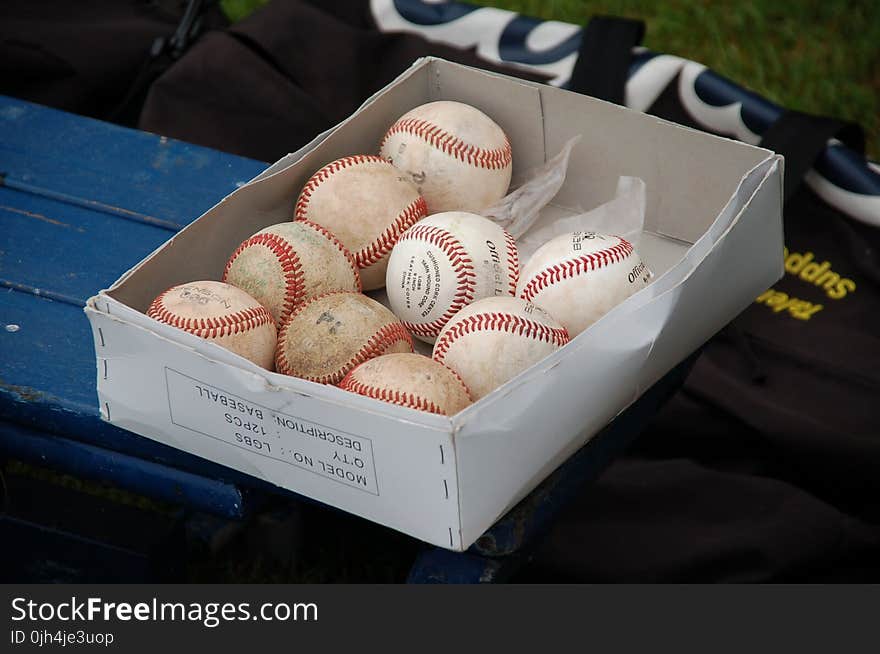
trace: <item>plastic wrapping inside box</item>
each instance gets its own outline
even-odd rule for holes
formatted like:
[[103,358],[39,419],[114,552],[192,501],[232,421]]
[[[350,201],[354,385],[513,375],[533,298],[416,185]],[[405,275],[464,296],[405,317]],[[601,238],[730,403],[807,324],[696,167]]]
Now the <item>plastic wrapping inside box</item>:
[[[446,548],[464,550],[498,518],[655,381],[718,330],[782,274],[781,158],[761,149],[691,130],[627,109],[559,89],[492,74],[435,59],[423,59],[364,104],[355,114],[227,197],[88,303],[99,366],[98,390],[104,418],[127,429],[253,475]],[[641,255],[656,274],[651,284],[622,303],[563,348],[453,417],[438,416],[384,403],[336,389],[266,371],[209,342],[147,318],[143,312],[154,297],[172,285],[198,279],[220,279],[227,257],[241,241],[265,226],[291,219],[297,194],[312,172],[341,156],[376,152],[381,135],[396,118],[417,105],[440,99],[468,102],[492,117],[509,136],[514,154],[514,182],[552,156],[575,134],[583,135],[572,156],[565,184],[535,225],[586,210],[612,199],[620,176],[641,177],[647,188],[645,223],[638,240]]]

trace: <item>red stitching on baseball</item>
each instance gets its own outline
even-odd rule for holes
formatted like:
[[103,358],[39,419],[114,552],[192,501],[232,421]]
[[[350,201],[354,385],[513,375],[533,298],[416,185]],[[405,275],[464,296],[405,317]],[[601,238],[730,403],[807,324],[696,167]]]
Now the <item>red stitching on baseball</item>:
[[541,291],[554,283],[577,275],[583,272],[598,269],[613,263],[619,262],[627,258],[633,251],[633,246],[627,241],[621,238],[619,243],[614,246],[551,266],[532,277],[520,293],[520,297],[525,300],[530,301],[538,295]]
[[332,232],[321,225],[305,219],[298,221],[311,227],[330,240],[345,257],[348,262],[355,277],[358,293],[363,290],[359,269],[355,258],[351,252]]
[[462,386],[465,392],[467,398],[469,402],[473,402],[473,398],[469,388],[457,371],[447,366],[441,362],[437,362],[442,364],[448,371],[452,373]]
[[490,169],[503,169],[510,165],[512,160],[512,150],[506,135],[503,147],[495,149],[484,149],[465,142],[451,133],[432,123],[418,118],[402,118],[391,126],[380,143],[380,151],[391,136],[396,133],[406,133],[417,136],[435,147],[460,160],[473,166]]
[[371,358],[382,355],[391,347],[402,340],[409,345],[409,351],[413,353],[413,346],[412,337],[400,322],[393,322],[382,326],[349,361],[338,370],[332,373],[318,377],[295,374],[287,358],[285,350],[286,335],[290,326],[298,315],[313,303],[328,296],[347,292],[343,291],[331,291],[310,299],[301,305],[288,319],[282,327],[278,337],[275,356],[276,366],[276,371],[285,374],[324,384],[337,384],[350,369]]
[[342,389],[372,398],[402,406],[442,415],[446,415],[445,411],[431,400],[414,394],[401,391],[375,387],[354,378],[357,369],[353,369],[343,378],[339,385]]
[[510,296],[515,296],[520,274],[518,249],[515,241],[512,235],[504,229],[504,234],[507,247],[507,256],[509,275]]
[[407,206],[376,240],[367,245],[355,254],[357,265],[361,268],[366,268],[381,260],[388,255],[402,234],[416,223],[427,215],[427,207],[426,202],[422,196],[419,197]]
[[[355,379],[356,374],[360,369],[360,365],[350,371],[338,385],[340,388],[369,397],[404,406],[443,415],[449,415],[443,409],[428,399],[414,394],[371,386],[360,380]],[[456,371],[440,363],[443,368],[453,375],[460,385],[468,401],[473,402],[470,390]]]
[[448,321],[461,309],[474,301],[475,295],[476,275],[472,261],[464,247],[456,237],[445,229],[431,225],[417,224],[400,236],[399,242],[407,240],[423,240],[441,249],[446,255],[456,275],[457,285],[452,303],[440,318],[428,323],[415,323],[407,321],[402,321],[407,329],[416,334],[426,337],[436,337]]
[[560,347],[569,342],[569,336],[566,328],[556,328],[547,326],[536,321],[509,314],[492,312],[463,317],[441,336],[434,347],[433,356],[434,360],[442,363],[452,344],[459,338],[467,334],[479,331],[502,331],[550,343]]
[[165,297],[174,287],[160,294],[150,305],[147,312],[148,317],[158,320],[164,323],[184,330],[197,336],[205,338],[217,338],[232,334],[242,333],[269,323],[274,324],[274,319],[268,309],[262,306],[245,309],[228,315],[211,318],[183,318],[169,309],[164,303]]
[[294,220],[306,220],[306,212],[312,194],[324,181],[337,172],[346,168],[364,163],[375,162],[388,163],[384,158],[374,155],[355,155],[341,158],[324,166],[312,175],[303,188],[295,205]]
[[275,356],[276,371],[285,374],[292,375],[292,369],[287,358],[284,345],[285,344],[288,327],[297,316],[308,307],[315,302],[329,296],[344,293],[346,291],[333,290],[318,295],[311,298],[303,303],[290,314],[278,333]]
[[247,249],[254,246],[262,246],[268,248],[274,255],[281,267],[285,282],[285,292],[281,310],[278,320],[278,324],[282,324],[290,313],[301,301],[305,293],[304,278],[302,267],[298,254],[290,244],[280,236],[270,233],[255,234],[243,242],[231,256],[226,265],[222,278],[223,283],[227,283],[228,275],[235,260]]
[[[427,214],[427,206],[423,196],[418,196],[416,200],[410,203],[376,239],[356,252],[352,253],[357,267],[363,269],[378,262],[390,253],[400,235]],[[308,181],[301,192],[295,207],[294,220],[310,222],[306,217],[310,198],[317,188],[333,174],[349,167],[366,163],[377,163],[388,164],[389,162],[380,156],[372,155],[358,155],[343,158],[326,165],[315,173]]]

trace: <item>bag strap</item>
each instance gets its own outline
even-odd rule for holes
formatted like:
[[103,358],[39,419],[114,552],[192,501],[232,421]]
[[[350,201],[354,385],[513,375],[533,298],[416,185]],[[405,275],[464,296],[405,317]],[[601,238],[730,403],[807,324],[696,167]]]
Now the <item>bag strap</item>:
[[157,37],[153,42],[147,57],[131,83],[125,96],[103,119],[112,122],[120,122],[135,125],[151,84],[189,49],[205,30],[204,14],[216,4],[216,0],[186,0],[186,6],[173,35]]
[[631,61],[633,47],[641,44],[645,31],[645,24],[641,21],[609,16],[597,16],[590,19],[583,32],[578,55],[569,84],[570,89],[578,92],[621,105],[625,104],[625,86]]
[[[857,124],[826,117],[816,116],[794,111],[786,111],[763,135],[760,145],[782,154],[785,158],[784,198],[786,202],[796,193],[804,177],[824,150],[829,139],[836,138],[858,152],[865,153],[865,139],[863,129]],[[874,283],[880,286],[880,256],[861,231],[868,228],[864,226],[857,226],[846,220],[841,212],[832,211],[833,224],[838,236],[849,252],[851,259],[861,274]]]
[[798,189],[804,177],[824,150],[829,139],[837,138],[853,149],[864,153],[865,141],[864,133],[860,125],[828,117],[818,116],[788,109],[765,131],[759,145],[783,155],[785,160],[784,199],[788,200]]

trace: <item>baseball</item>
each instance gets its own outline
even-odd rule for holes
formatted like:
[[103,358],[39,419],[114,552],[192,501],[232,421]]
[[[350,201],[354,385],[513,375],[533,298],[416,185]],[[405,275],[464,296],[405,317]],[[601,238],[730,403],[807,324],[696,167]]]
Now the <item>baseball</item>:
[[147,312],[148,316],[166,324],[174,326],[218,344],[264,368],[272,370],[276,341],[276,329],[271,313],[243,290],[222,282],[212,281],[195,281],[169,288],[152,301]]
[[368,360],[350,371],[340,383],[339,388],[394,404],[441,415],[453,415],[472,403],[469,391],[457,374],[445,366],[427,357],[417,354],[400,353],[384,355]]
[[462,211],[479,212],[500,200],[507,192],[511,180],[512,164],[511,146],[503,130],[488,116],[474,107],[458,102],[438,101],[419,106],[400,117],[387,131],[380,145],[380,154],[411,178],[426,201],[429,214],[448,211]]
[[442,328],[458,311],[472,302],[486,297],[515,295],[519,272],[518,248],[511,235],[490,219],[464,212],[446,212],[430,216],[408,230],[401,236],[390,257],[386,278],[386,289],[392,310],[416,337],[432,344]]
[[307,221],[276,224],[261,230],[240,244],[228,260],[222,280],[245,291],[271,312],[277,327],[281,327],[292,311],[309,298],[334,290],[361,291],[361,285],[358,269],[351,254],[334,235],[323,227]]
[[351,252],[359,269],[364,291],[383,287],[388,256],[400,234],[426,215],[426,205],[416,186],[385,160],[377,156],[359,155],[339,159],[318,170],[303,187],[295,206],[294,219],[314,222],[330,230]]
[[374,300],[362,294],[349,292],[332,292],[308,301],[295,311],[280,330],[275,357],[277,372],[321,383],[336,384],[352,369],[366,360],[388,353],[413,352],[411,335],[389,310]]
[[461,310],[442,330],[434,346],[432,358],[457,372],[469,389],[474,400],[481,398],[567,343],[569,339],[567,330],[542,309],[521,299],[512,297],[492,297],[480,300]]
[[524,268],[518,285],[517,296],[543,308],[565,326],[572,338],[584,330],[612,308],[648,283],[652,274],[629,242],[617,236],[582,231],[560,235],[540,247],[532,256]]

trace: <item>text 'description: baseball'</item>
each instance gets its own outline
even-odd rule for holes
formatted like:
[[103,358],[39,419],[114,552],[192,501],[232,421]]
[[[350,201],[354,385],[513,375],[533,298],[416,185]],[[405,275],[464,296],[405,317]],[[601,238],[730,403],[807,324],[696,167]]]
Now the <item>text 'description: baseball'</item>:
[[226,446],[239,448],[252,455],[273,459],[375,495],[379,494],[371,441],[367,438],[275,411],[171,369],[165,367],[170,417],[173,424],[214,440]]

